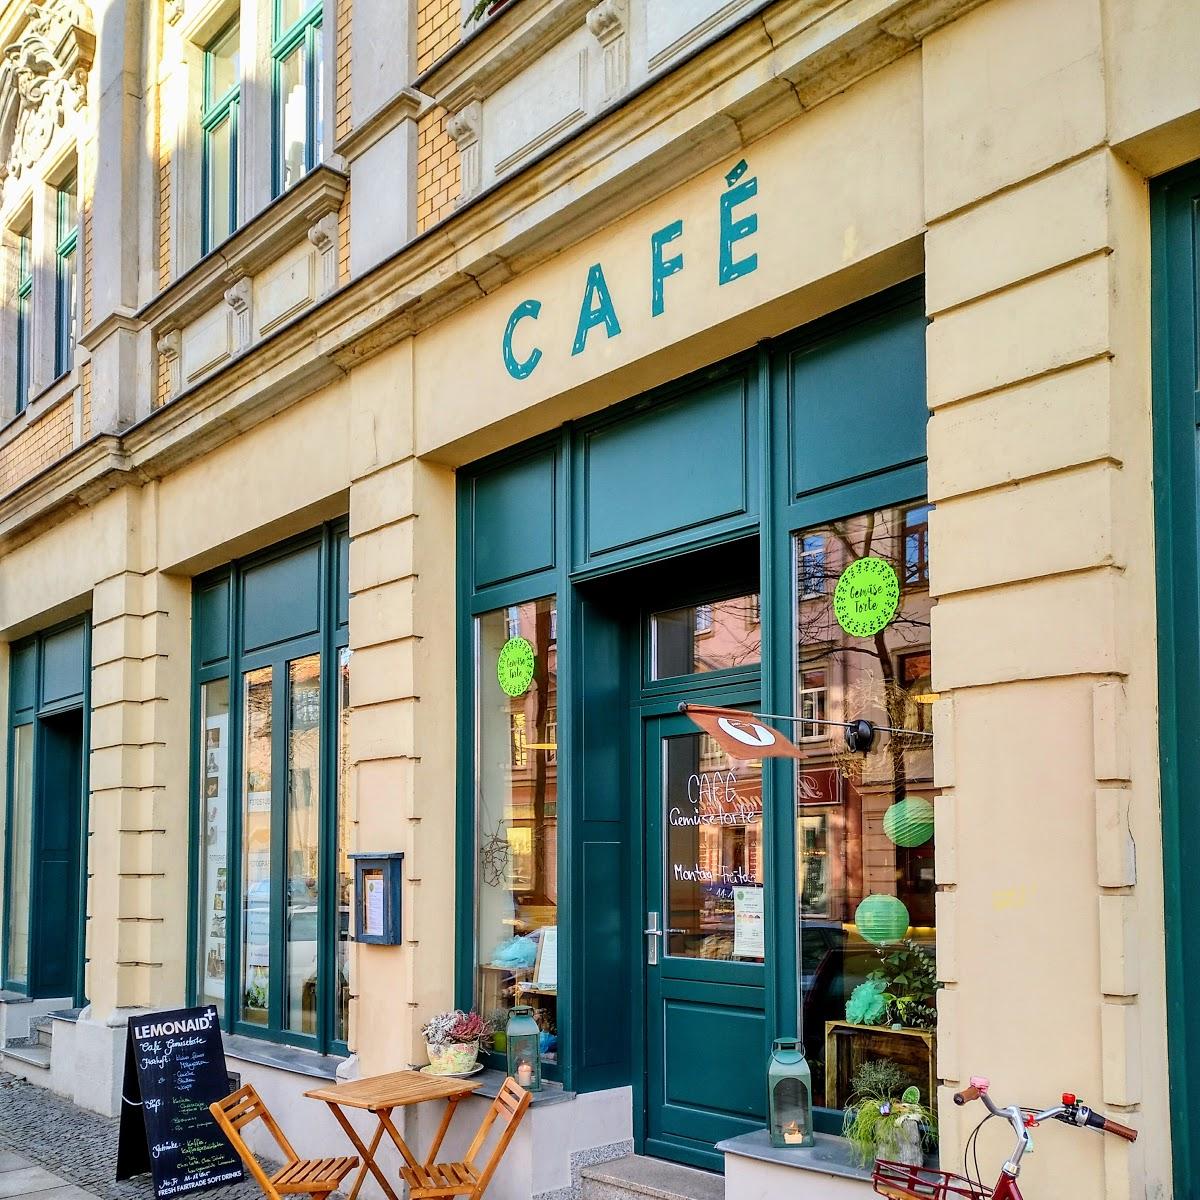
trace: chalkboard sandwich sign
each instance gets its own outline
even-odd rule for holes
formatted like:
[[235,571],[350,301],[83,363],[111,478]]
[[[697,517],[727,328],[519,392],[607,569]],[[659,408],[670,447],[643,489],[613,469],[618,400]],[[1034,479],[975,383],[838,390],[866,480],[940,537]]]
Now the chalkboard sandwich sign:
[[178,1196],[240,1181],[244,1176],[241,1160],[208,1112],[209,1104],[226,1096],[230,1090],[216,1008],[211,1006],[134,1015],[128,1023],[116,1176],[117,1181],[150,1171],[156,1198]]

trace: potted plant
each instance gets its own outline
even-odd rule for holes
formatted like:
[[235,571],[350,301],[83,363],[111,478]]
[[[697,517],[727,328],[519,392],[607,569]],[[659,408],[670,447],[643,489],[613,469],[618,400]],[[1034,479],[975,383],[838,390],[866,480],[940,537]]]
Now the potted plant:
[[863,1166],[880,1159],[914,1165],[923,1164],[925,1143],[936,1140],[936,1116],[931,1108],[920,1102],[919,1088],[908,1084],[904,1072],[894,1064],[885,1060],[872,1060],[862,1064],[854,1075],[851,1102],[845,1111],[844,1134]]
[[867,976],[867,982],[875,986],[885,1007],[883,1018],[878,1023],[908,1028],[935,1029],[937,1021],[935,998],[939,985],[934,958],[928,951],[910,939],[893,946],[878,948],[879,965]]
[[468,23],[476,22],[486,16],[490,16],[513,1],[511,0],[477,0],[468,17]]
[[492,1026],[475,1011],[452,1010],[434,1015],[422,1028],[428,1054],[430,1074],[461,1075],[471,1072],[476,1065],[481,1042],[490,1037]]

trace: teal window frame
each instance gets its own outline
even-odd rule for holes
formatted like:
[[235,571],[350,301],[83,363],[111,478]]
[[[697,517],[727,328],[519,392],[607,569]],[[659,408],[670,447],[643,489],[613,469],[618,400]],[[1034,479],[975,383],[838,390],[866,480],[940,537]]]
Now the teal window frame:
[[235,17],[212,38],[203,53],[203,102],[200,122],[202,146],[201,152],[202,208],[201,235],[201,253],[207,255],[220,241],[215,237],[213,219],[218,199],[213,193],[211,142],[214,134],[228,121],[230,134],[230,177],[229,194],[225,198],[230,231],[238,228],[238,122],[240,106],[240,76],[220,97],[211,94],[213,75],[213,48],[221,43],[231,30],[238,28],[240,33],[239,20]]
[[15,415],[20,415],[28,405],[32,374],[32,331],[33,321],[32,304],[33,282],[31,233],[27,230],[18,234],[17,260],[18,264],[16,298],[16,338]]
[[282,74],[284,61],[300,48],[302,53],[306,102],[304,168],[301,178],[321,162],[323,133],[318,116],[322,111],[322,98],[319,94],[322,76],[319,61],[318,35],[322,28],[323,0],[314,0],[288,29],[280,29],[282,0],[273,0],[273,24],[274,38],[271,49],[273,170],[272,175],[273,196],[277,196],[299,180],[284,183],[285,157],[283,107],[287,99],[282,93]]
[[56,189],[56,250],[55,356],[56,376],[60,376],[72,369],[76,342],[75,314],[78,302],[78,220],[68,223],[67,218],[71,196],[75,196],[76,214],[78,210],[77,176],[73,174]]
[[[339,914],[336,899],[338,816],[338,692],[342,651],[349,647],[348,606],[345,567],[348,526],[344,518],[198,577],[193,584],[191,784],[189,790],[190,829],[187,984],[187,1004],[200,1003],[199,966],[203,839],[199,817],[200,765],[204,733],[202,726],[202,688],[209,682],[229,680],[226,861],[227,867],[225,993],[221,1027],[225,1032],[334,1055],[348,1055],[347,1040],[336,1036],[338,936]],[[284,906],[273,895],[270,913],[270,988],[267,1025],[241,1020],[242,940],[241,930],[243,823],[243,680],[246,672],[270,665],[274,679],[282,678],[283,708],[273,706],[272,721],[285,725],[288,708],[287,663],[312,654],[320,654],[320,791],[316,1033],[310,1034],[284,1029],[283,982],[287,966]],[[320,629],[315,633],[278,642],[265,649],[244,652],[241,645],[242,581],[249,569],[313,545],[319,548]],[[286,839],[281,835],[286,819],[286,793],[278,781],[286,777],[286,756],[277,760],[272,754],[271,888],[286,880]],[[224,619],[228,638],[222,658],[201,662],[204,617],[200,597],[222,583],[227,587]]]
[[[915,278],[698,373],[592,417],[471,464],[458,472],[458,833],[456,895],[456,1004],[467,1008],[477,1002],[475,768],[475,617],[485,612],[547,596],[556,596],[558,619],[558,862],[559,919],[558,1064],[542,1074],[579,1093],[630,1084],[637,1113],[645,1103],[644,996],[613,984],[608,1029],[583,1028],[586,978],[573,912],[581,902],[580,827],[588,823],[584,803],[604,805],[595,779],[586,780],[580,758],[596,751],[580,720],[591,673],[617,652],[579,585],[600,584],[606,575],[713,546],[758,537],[762,659],[754,671],[764,712],[793,713],[797,704],[794,534],[866,511],[920,507],[927,493],[923,279]],[[746,406],[745,442],[748,464],[744,509],[588,557],[585,458],[591,435],[684,397],[700,396],[713,379],[726,376],[744,378],[753,401]],[[788,361],[873,321],[894,318],[913,331],[920,346],[903,379],[905,394],[921,402],[896,418],[909,440],[885,440],[890,453],[867,473],[857,474],[853,456],[840,465],[837,475],[815,486],[794,476],[796,405]],[[483,543],[511,533],[513,511],[502,509],[503,528],[483,523],[474,499],[476,488],[499,471],[548,458],[549,496],[539,506],[556,514],[547,549],[514,556],[529,567],[476,586],[473,576]],[[769,890],[767,925],[770,948],[764,970],[767,1024],[774,1036],[796,1036],[801,1006],[796,838],[776,829],[764,849]],[[795,767],[791,759],[763,760],[763,792],[779,801],[795,794]],[[632,1038],[627,1061],[590,1066],[588,1040]],[[641,930],[637,882],[619,898],[623,936]],[[814,1105],[814,1125],[819,1132],[841,1134],[843,1113]],[[589,710],[587,723],[616,739],[622,735],[600,703]],[[630,978],[639,980],[645,939],[634,936]],[[742,678],[735,668],[705,678],[714,687]],[[676,686],[679,680],[643,682],[644,694]],[[636,843],[628,862],[635,877],[644,867]],[[602,693],[631,701],[627,681]],[[634,768],[618,786],[637,787]],[[894,439],[895,429],[881,426],[878,438]],[[642,669],[650,677],[648,649],[642,650]]]

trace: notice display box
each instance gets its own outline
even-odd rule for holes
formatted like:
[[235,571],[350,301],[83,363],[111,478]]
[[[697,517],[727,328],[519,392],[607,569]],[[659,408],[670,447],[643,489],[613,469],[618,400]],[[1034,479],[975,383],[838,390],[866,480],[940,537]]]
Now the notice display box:
[[356,853],[349,856],[355,863],[354,907],[355,911],[354,932],[355,940],[361,943],[383,945],[399,945],[402,940],[401,888],[403,852],[383,853]]

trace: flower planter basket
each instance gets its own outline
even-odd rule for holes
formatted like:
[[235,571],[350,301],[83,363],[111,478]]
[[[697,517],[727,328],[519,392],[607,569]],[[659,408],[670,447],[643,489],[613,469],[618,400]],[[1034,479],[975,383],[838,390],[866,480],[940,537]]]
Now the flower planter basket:
[[460,1075],[470,1071],[476,1064],[479,1051],[479,1041],[460,1043],[436,1044],[426,1043],[432,1074]]

